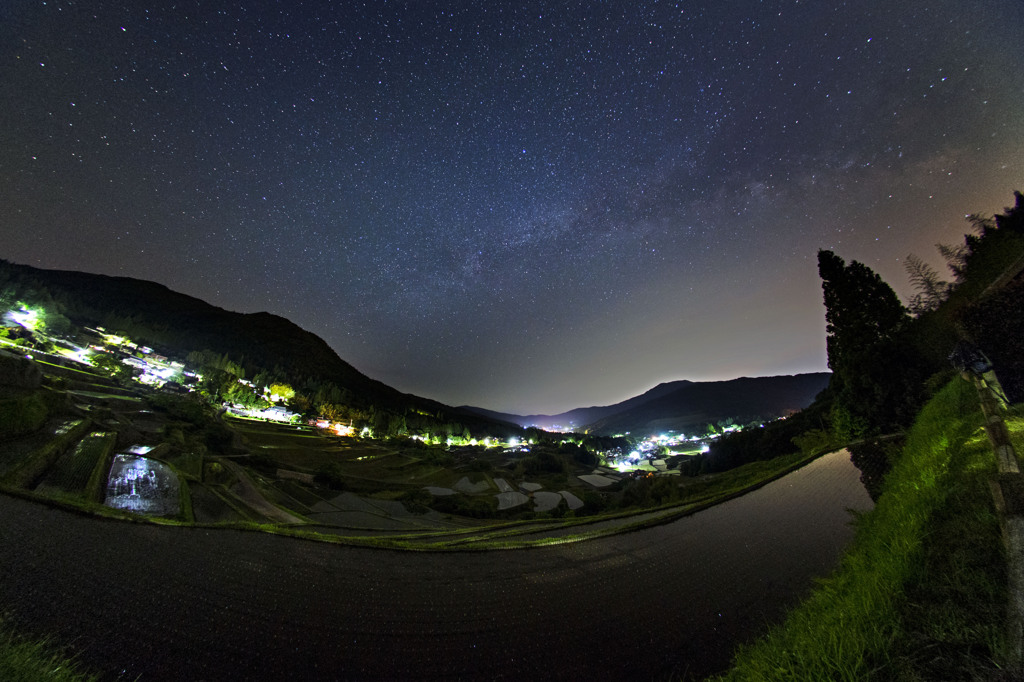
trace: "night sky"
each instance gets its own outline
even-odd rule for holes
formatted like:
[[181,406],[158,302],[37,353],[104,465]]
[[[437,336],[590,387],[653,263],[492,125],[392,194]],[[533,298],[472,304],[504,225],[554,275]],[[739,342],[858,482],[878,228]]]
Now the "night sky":
[[272,311],[319,335],[358,370],[402,390],[447,402],[528,414],[617,402],[670,379],[711,380],[825,370],[824,311],[815,261],[819,247],[868,264],[908,298],[903,259],[912,252],[940,266],[934,243],[961,241],[967,213],[999,213],[1024,186],[1024,5],[1020,0],[526,3],[483,2],[69,2],[6,0],[0,4],[0,256],[17,263],[150,279],[233,311]]

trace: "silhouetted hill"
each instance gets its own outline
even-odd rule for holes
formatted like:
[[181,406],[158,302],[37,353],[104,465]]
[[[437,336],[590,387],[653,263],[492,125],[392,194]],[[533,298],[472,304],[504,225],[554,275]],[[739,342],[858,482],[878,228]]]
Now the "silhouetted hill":
[[584,407],[578,408],[556,415],[517,415],[498,412],[471,406],[463,406],[459,408],[503,421],[518,424],[525,427],[534,426],[546,429],[575,427],[579,428],[615,414],[638,406],[644,403],[672,392],[679,386],[692,383],[686,380],[660,384],[640,395],[612,405]]
[[461,409],[524,426],[575,428],[599,435],[610,435],[628,432],[637,435],[670,430],[685,431],[730,418],[738,422],[776,418],[806,407],[827,385],[831,374],[826,372],[774,377],[744,378],[715,382],[693,382],[686,380],[663,383],[638,396],[613,405],[579,408],[556,415],[515,415],[466,406]]
[[796,375],[752,378],[744,377],[727,381],[694,383],[682,382],[673,390],[653,399],[588,424],[585,430],[600,435],[629,432],[636,434],[670,430],[687,432],[710,422],[732,419],[739,423],[760,419],[769,420],[798,411],[811,404],[816,396],[827,387],[831,373],[823,372]]
[[71,271],[41,269],[0,260],[0,284],[20,290],[46,291],[64,310],[64,314],[75,323],[84,326],[102,326],[112,332],[121,332],[171,357],[182,358],[191,351],[208,350],[227,356],[244,367],[250,376],[261,370],[276,371],[298,385],[307,380],[332,383],[349,394],[353,403],[364,406],[375,405],[398,413],[411,409],[429,412],[436,417],[466,424],[492,422],[485,417],[461,411],[432,400],[404,393],[365,375],[343,360],[323,340],[286,319],[266,312],[246,314],[228,311],[151,281]]

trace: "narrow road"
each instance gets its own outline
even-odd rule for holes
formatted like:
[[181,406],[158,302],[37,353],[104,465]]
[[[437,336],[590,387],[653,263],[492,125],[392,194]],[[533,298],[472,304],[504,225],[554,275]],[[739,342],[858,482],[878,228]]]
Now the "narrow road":
[[240,531],[163,527],[98,520],[0,495],[0,609],[11,610],[10,622],[29,634],[50,634],[80,651],[81,662],[114,678],[214,680],[227,679],[528,679],[648,679],[706,674],[725,666],[735,645],[755,635],[811,587],[812,577],[829,573],[852,534],[847,508],[868,509],[871,503],[848,456],[840,451],[746,496],[664,526],[582,543],[506,552],[416,553],[336,546]]

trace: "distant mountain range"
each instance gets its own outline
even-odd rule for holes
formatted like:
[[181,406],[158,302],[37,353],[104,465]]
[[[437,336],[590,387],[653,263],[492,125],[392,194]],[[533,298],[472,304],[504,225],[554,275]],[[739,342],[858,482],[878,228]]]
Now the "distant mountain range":
[[468,406],[460,408],[503,421],[548,429],[577,430],[602,435],[612,435],[629,432],[634,435],[644,435],[671,430],[679,432],[693,431],[708,423],[731,419],[741,423],[759,419],[774,419],[800,410],[813,402],[815,396],[829,384],[830,372],[751,378],[745,377],[726,381],[706,382],[677,381],[660,384],[640,395],[613,405],[579,408],[556,415],[514,415]]
[[668,430],[684,431],[729,418],[741,422],[756,419],[769,419],[802,409],[827,385],[830,374],[820,373],[696,383],[684,380],[660,384],[641,395],[613,405],[579,408],[557,415],[513,415],[467,406],[454,408],[429,399],[402,392],[366,376],[339,357],[322,339],[284,318],[265,312],[246,314],[228,311],[154,282],[71,271],[45,270],[0,260],[0,291],[44,290],[75,323],[122,332],[172,357],[205,349],[226,355],[246,368],[251,375],[262,369],[282,374],[297,384],[330,382],[346,393],[346,400],[360,407],[384,409],[395,414],[415,412],[439,421],[458,422],[472,428],[511,428],[515,425],[584,430],[601,435],[630,432],[636,435]]

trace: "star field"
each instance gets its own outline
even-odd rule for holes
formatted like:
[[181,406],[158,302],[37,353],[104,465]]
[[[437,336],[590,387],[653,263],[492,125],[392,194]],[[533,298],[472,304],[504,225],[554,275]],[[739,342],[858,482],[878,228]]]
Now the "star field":
[[521,413],[548,412],[619,401],[669,379],[705,380],[824,370],[824,317],[815,259],[818,247],[867,263],[907,297],[902,258],[912,252],[940,265],[934,243],[958,241],[968,228],[963,214],[999,212],[1024,185],[1024,9],[1016,0],[911,2],[608,3],[184,2],[117,3],[10,0],[0,10],[0,257],[27,264],[152,279],[231,310],[279,313],[322,337],[359,370],[403,390],[440,400]]

